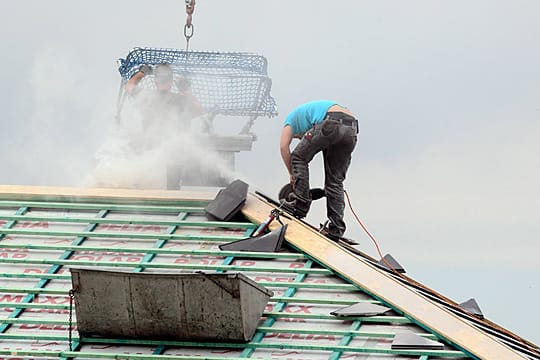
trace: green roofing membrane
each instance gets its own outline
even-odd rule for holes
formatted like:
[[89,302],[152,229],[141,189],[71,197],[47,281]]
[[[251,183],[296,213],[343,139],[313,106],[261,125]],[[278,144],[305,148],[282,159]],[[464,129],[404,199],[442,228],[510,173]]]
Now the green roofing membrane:
[[[274,253],[219,251],[218,245],[245,238],[253,233],[257,225],[245,220],[230,222],[208,221],[204,213],[205,201],[145,202],[125,201],[111,198],[109,202],[73,201],[0,201],[0,359],[43,358],[108,359],[226,359],[243,358],[266,359],[421,359],[470,358],[467,354],[445,343],[443,350],[415,349],[392,349],[392,340],[397,333],[411,332],[431,340],[444,342],[395,311],[375,316],[336,317],[330,312],[360,302],[384,305],[308,257],[290,248]],[[75,326],[70,333],[70,267],[83,267],[117,271],[169,273],[238,271],[275,293],[264,311],[253,339],[247,343],[234,343],[125,339],[80,339]],[[76,325],[77,311],[73,308],[73,324]]]

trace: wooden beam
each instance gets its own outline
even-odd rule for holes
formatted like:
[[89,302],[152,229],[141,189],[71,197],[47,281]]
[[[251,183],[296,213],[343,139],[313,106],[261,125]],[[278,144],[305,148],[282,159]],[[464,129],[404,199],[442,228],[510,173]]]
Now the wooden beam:
[[149,203],[186,202],[204,202],[211,201],[216,195],[217,191],[200,192],[168,190],[149,190],[129,189],[107,188],[85,188],[63,187],[35,186],[0,185],[0,200],[39,201],[64,201],[71,202],[75,201],[84,202],[114,202],[114,200],[125,202]]
[[[285,238],[289,243],[358,286],[378,299],[399,310],[422,326],[427,328],[454,344],[458,347],[481,359],[527,359],[491,336],[399,282],[380,270],[365,261],[360,257],[349,252],[296,219],[288,219],[281,217],[282,222],[289,224]],[[263,222],[274,207],[250,193],[242,212],[250,219],[258,223]],[[272,230],[279,227],[278,223],[274,222],[270,227]]]
[[251,135],[233,135],[227,136],[212,135],[208,136],[201,136],[198,138],[211,148],[216,151],[234,152],[245,151],[249,151],[252,149],[252,145],[254,141],[254,137]]

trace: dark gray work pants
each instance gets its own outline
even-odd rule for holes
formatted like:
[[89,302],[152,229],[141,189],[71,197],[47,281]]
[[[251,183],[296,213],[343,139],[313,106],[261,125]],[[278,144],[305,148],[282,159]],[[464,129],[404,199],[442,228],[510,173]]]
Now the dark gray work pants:
[[351,155],[357,143],[357,128],[332,120],[327,119],[310,130],[306,133],[291,154],[292,168],[294,177],[295,211],[301,217],[307,216],[311,203],[311,199],[309,179],[309,163],[318,152],[323,151],[325,175],[325,189],[327,205],[327,216],[330,221],[328,229],[330,234],[341,237],[344,233],[346,228],[343,218],[345,205],[343,184],[351,159]]

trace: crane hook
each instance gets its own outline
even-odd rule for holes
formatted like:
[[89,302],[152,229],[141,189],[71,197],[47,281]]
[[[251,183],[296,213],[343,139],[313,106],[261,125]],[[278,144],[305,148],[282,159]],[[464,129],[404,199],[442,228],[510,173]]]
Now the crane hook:
[[194,27],[192,21],[192,17],[195,7],[195,0],[185,0],[186,12],[187,16],[186,18],[186,22],[184,26],[184,35],[186,39],[186,51],[190,50],[189,49],[189,41],[193,35],[194,31]]

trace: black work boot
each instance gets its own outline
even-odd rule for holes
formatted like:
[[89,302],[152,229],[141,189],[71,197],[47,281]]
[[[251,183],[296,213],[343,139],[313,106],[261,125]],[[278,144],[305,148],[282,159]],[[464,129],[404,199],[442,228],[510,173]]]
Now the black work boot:
[[350,245],[358,245],[358,243],[357,242],[353,240],[336,234],[330,233],[327,224],[320,224],[320,228],[319,232],[323,235],[327,237],[329,239],[336,242],[341,241],[342,241]]
[[330,234],[327,226],[325,225],[327,224],[320,224],[320,228],[319,233],[323,235],[329,239],[336,242],[340,240],[340,237],[336,235],[332,234]]

